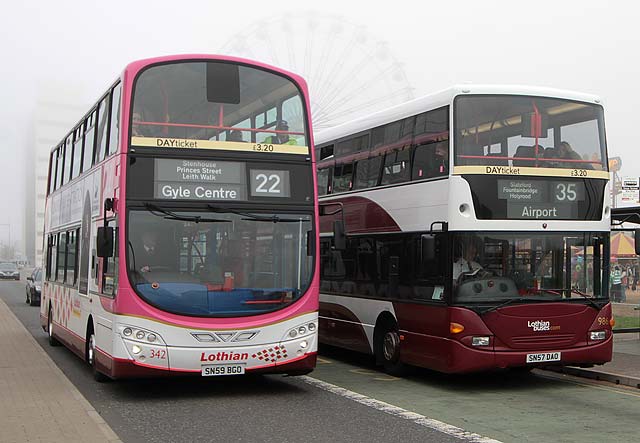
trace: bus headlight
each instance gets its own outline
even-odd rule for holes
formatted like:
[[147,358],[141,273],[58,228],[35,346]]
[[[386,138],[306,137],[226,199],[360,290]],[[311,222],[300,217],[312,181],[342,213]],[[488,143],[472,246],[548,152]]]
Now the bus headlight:
[[606,339],[606,332],[605,330],[601,330],[599,331],[590,331],[590,340],[596,341],[598,340],[602,340]]
[[161,336],[155,332],[144,329],[134,326],[119,324],[118,329],[123,337],[133,341],[137,341],[145,343],[157,345],[158,344],[163,345],[165,344]]
[[490,337],[486,336],[480,336],[478,337],[472,337],[472,346],[489,346],[490,342]]
[[296,327],[289,330],[286,334],[289,338],[300,338],[307,335],[315,333],[317,329],[317,324],[313,321],[300,325],[296,326]]

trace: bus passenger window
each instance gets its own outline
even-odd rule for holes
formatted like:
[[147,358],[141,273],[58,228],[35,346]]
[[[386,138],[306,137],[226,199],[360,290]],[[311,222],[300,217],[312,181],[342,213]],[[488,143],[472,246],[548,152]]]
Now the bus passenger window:
[[447,175],[448,171],[448,142],[433,143],[417,146],[414,152],[414,158],[412,172],[412,180],[418,180]]
[[77,128],[74,132],[73,153],[73,157],[72,172],[71,179],[75,178],[79,175],[81,171],[82,161],[82,152],[84,133],[84,129],[81,124],[81,127]]
[[66,249],[67,245],[66,233],[58,233],[58,242],[57,257],[56,261],[57,265],[56,270],[55,280],[59,282],[64,282],[65,274]]
[[65,184],[70,181],[71,171],[71,165],[73,160],[72,155],[72,148],[71,137],[68,137],[65,142],[64,147],[64,152],[65,152],[64,156],[65,160],[64,164],[62,181],[61,184]]
[[102,161],[105,157],[107,147],[108,125],[107,127],[109,112],[109,96],[107,96],[98,104],[97,125],[98,125],[95,149],[95,159],[94,164]]
[[333,180],[333,192],[343,192],[350,191],[352,187],[353,173],[353,163],[348,163],[350,164],[336,165],[334,169]]
[[119,140],[120,111],[121,91],[122,87],[119,83],[113,90],[111,102],[111,115],[110,126],[109,149],[108,153],[110,155],[114,153],[118,150]]
[[410,149],[397,150],[399,151],[390,152],[386,154],[382,177],[381,181],[381,185],[401,183],[409,181],[410,168],[409,170],[410,153]]
[[360,189],[373,187],[377,186],[380,173],[380,167],[382,163],[382,156],[377,156],[361,160],[356,163],[356,169],[354,185],[354,189]]
[[328,192],[328,188],[330,173],[330,168],[327,168],[318,170],[317,176],[318,190],[318,196],[326,195]]

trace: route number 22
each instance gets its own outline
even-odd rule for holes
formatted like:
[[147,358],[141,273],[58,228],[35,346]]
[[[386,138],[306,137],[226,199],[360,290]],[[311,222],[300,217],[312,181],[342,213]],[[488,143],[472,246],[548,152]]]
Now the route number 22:
[[280,186],[281,180],[280,176],[276,174],[272,174],[268,176],[265,174],[261,173],[255,176],[256,181],[258,182],[255,191],[257,193],[261,193],[280,194],[281,192]]

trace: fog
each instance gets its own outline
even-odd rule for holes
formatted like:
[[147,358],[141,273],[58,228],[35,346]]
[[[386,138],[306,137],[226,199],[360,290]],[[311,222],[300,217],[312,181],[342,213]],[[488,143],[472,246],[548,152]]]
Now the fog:
[[[394,2],[370,2],[366,4],[329,0],[317,3],[294,1],[256,2],[168,1],[164,0],[91,2],[71,0],[54,2],[29,0],[5,5],[0,35],[5,56],[0,85],[3,100],[0,104],[1,145],[0,153],[5,170],[0,175],[0,243],[23,246],[24,201],[34,197],[25,193],[28,152],[35,142],[35,116],[38,102],[69,104],[70,119],[77,119],[131,60],[166,54],[231,52],[241,41],[254,57],[272,61],[282,40],[294,36],[304,57],[292,64],[291,57],[279,57],[290,68],[303,71],[313,65],[312,58],[330,66],[352,63],[356,77],[374,73],[376,78],[366,88],[372,110],[410,96],[419,96],[461,82],[527,84],[590,92],[603,97],[610,155],[623,157],[621,176],[640,176],[640,165],[634,154],[635,105],[639,94],[631,85],[640,78],[638,8],[634,3],[620,3],[617,8],[600,1],[540,1],[529,3],[508,1]],[[358,87],[325,80],[321,85],[311,83],[311,93],[323,96],[337,90],[354,99],[364,93]],[[324,121],[331,122],[331,112],[343,119],[354,108],[345,105],[353,100],[344,98],[342,107],[324,109]],[[360,54],[343,50],[351,44]],[[360,64],[362,53],[372,55]]]

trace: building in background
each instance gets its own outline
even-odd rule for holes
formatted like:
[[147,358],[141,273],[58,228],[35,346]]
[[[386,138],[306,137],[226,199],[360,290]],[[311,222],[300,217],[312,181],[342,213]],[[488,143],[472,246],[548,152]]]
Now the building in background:
[[30,129],[31,142],[26,154],[25,193],[24,241],[26,258],[30,264],[36,266],[42,264],[42,248],[44,221],[44,207],[47,189],[47,181],[50,151],[82,116],[89,106],[77,87],[70,85],[48,84],[40,87],[34,110],[32,122]]

